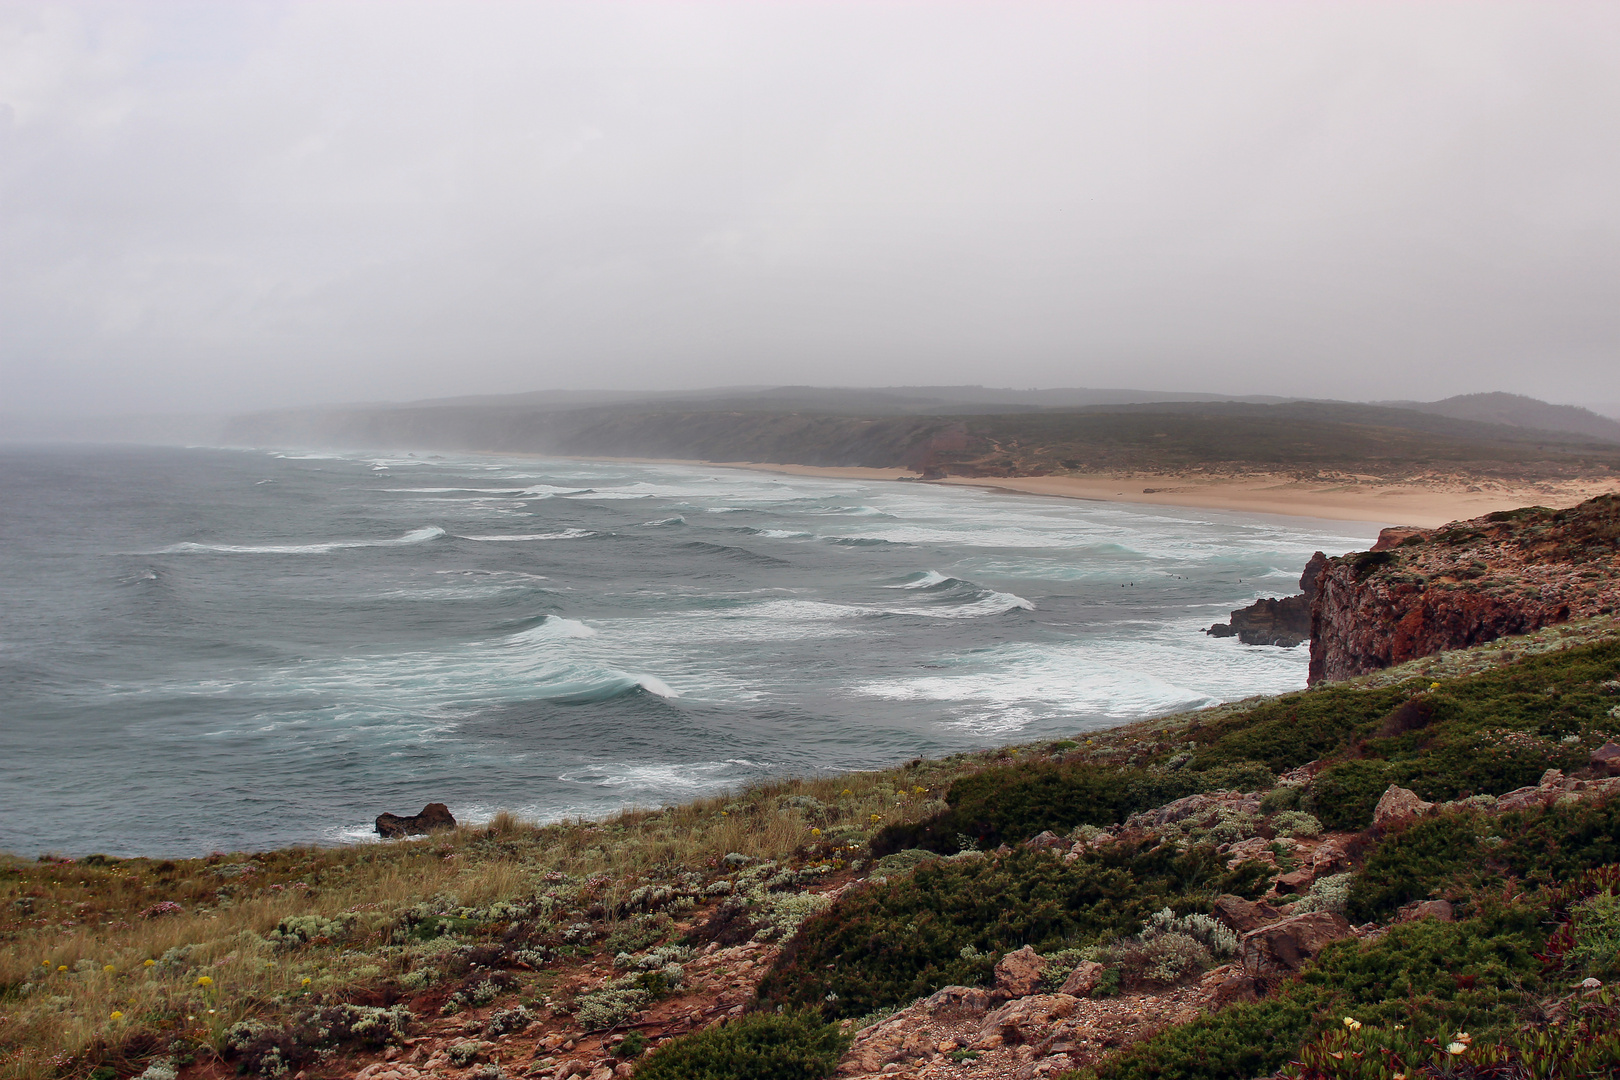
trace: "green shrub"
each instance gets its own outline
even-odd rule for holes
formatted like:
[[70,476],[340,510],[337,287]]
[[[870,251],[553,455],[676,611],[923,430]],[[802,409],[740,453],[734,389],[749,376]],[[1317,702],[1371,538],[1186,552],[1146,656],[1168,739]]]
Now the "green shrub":
[[1272,822],[1272,827],[1277,836],[1296,838],[1306,838],[1318,836],[1323,832],[1323,826],[1320,820],[1312,814],[1294,810],[1278,813]]
[[614,1047],[611,1052],[614,1056],[623,1060],[632,1060],[640,1056],[645,1050],[647,1043],[645,1035],[638,1031],[631,1031],[625,1035],[624,1039]]
[[1211,847],[1182,853],[1166,845],[1146,851],[1117,846],[1066,863],[1050,854],[1020,848],[1004,858],[970,857],[928,862],[909,877],[847,893],[831,910],[807,920],[760,985],[761,1002],[818,1008],[832,1017],[853,1017],[919,997],[945,985],[981,983],[1001,954],[1028,944],[1045,953],[1095,942],[1104,936],[1131,934],[1163,907],[1208,911],[1214,897],[1224,891],[1253,895],[1267,870],[1254,863],[1229,872]]
[[950,853],[960,850],[959,834],[987,847],[1024,840],[1045,830],[1066,832],[1078,825],[1111,825],[1146,805],[1140,800],[1157,796],[1146,770],[1110,768],[1089,763],[1070,764],[1036,763],[995,767],[953,782],[946,796],[947,810],[923,822],[887,826],[871,840],[873,854],[881,857],[910,848]]
[[1620,967],[1620,897],[1612,893],[1599,893],[1577,904],[1572,910],[1575,944],[1569,956],[1582,975],[1592,976],[1609,976]]
[[1262,798],[1260,809],[1262,814],[1270,815],[1285,811],[1299,809],[1303,792],[1302,786],[1291,784],[1283,784],[1275,787]]
[[1516,1031],[1523,1002],[1536,991],[1542,967],[1535,954],[1544,941],[1546,908],[1522,903],[1454,924],[1426,920],[1394,926],[1383,938],[1362,946],[1352,939],[1330,945],[1301,975],[1259,1002],[1238,1004],[1144,1040],[1079,1076],[1101,1080],[1236,1080],[1269,1074],[1297,1056],[1299,1047],[1349,1015],[1370,1025],[1465,1029],[1480,1038],[1509,1037]]
[[1252,761],[1222,761],[1206,769],[1121,768],[1092,762],[1060,763],[1045,761],[995,767],[957,780],[946,793],[946,811],[922,822],[890,825],[872,839],[872,852],[880,857],[912,848],[949,854],[976,847],[990,849],[1002,843],[1016,843],[1048,830],[1063,834],[1079,826],[1106,826],[1120,823],[1132,814],[1193,794],[1216,790],[1254,790],[1270,786],[1276,780],[1268,766]]
[[849,1040],[835,1026],[827,1023],[810,1010],[775,1013],[757,1013],[717,1026],[675,1038],[657,1049],[635,1072],[636,1080],[821,1080],[832,1075]]
[[[1620,861],[1620,798],[1599,804],[1584,802],[1496,815],[1457,811],[1419,820],[1397,835],[1386,838],[1373,850],[1351,887],[1347,915],[1354,922],[1389,916],[1401,905],[1447,893],[1466,896],[1497,887],[1510,877],[1535,887],[1570,880],[1586,870]],[[1488,835],[1495,839],[1489,846],[1482,844]]]
[[661,913],[636,915],[620,923],[607,937],[604,947],[610,955],[637,952],[663,941],[669,934],[674,921],[667,915]]
[[1307,802],[1311,810],[1325,828],[1332,831],[1359,831],[1370,826],[1377,803],[1391,783],[1405,785],[1411,781],[1405,770],[1386,761],[1375,759],[1360,759],[1340,763],[1327,768],[1314,779]]
[[1346,686],[1326,686],[1274,699],[1245,712],[1227,716],[1211,724],[1193,726],[1188,733],[1203,744],[1190,765],[1198,770],[1240,761],[1256,761],[1279,773],[1330,755],[1348,745],[1354,738],[1377,728],[1382,719],[1411,696],[1417,684],[1372,690]]

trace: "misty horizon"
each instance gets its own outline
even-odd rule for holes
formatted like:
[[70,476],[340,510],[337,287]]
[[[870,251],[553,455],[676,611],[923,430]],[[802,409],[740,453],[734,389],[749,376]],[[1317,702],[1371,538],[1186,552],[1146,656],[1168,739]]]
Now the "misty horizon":
[[7,4],[0,27],[0,414],[80,416],[220,412],[593,388],[644,391],[795,385],[1098,387],[1348,400],[1430,400],[1493,389],[1575,404],[1620,402],[1620,205],[1620,114],[1604,103],[1620,98],[1620,9],[1600,4],[1255,4],[1234,5],[580,4],[362,4]]

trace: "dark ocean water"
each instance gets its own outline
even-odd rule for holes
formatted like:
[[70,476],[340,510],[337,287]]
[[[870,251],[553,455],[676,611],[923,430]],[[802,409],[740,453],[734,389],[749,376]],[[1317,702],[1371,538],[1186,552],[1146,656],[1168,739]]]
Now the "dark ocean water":
[[0,851],[171,855],[364,838],[377,812],[413,812],[433,800],[474,821],[504,806],[541,819],[681,800],[769,775],[847,769],[1092,728],[1305,683],[1305,651],[1247,647],[1198,632],[1256,596],[1291,593],[1309,553],[1365,547],[1376,526],[1038,498],[913,483],[814,479],[699,467],[462,457],[311,454],[210,449],[0,448]]

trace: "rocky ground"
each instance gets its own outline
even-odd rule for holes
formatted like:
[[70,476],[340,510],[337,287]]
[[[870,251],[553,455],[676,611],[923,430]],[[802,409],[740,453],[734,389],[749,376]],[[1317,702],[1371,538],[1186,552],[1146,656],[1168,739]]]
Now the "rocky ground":
[[[1256,1000],[1336,939],[1378,937],[1388,928],[1371,923],[1352,927],[1320,885],[1357,868],[1362,853],[1378,835],[1405,828],[1418,818],[1461,808],[1501,812],[1620,795],[1620,745],[1611,743],[1592,753],[1591,775],[1577,780],[1550,769],[1538,784],[1495,798],[1434,805],[1397,786],[1384,793],[1370,831],[1263,840],[1252,836],[1221,845],[1231,865],[1254,859],[1276,866],[1268,892],[1255,902],[1228,895],[1215,904],[1215,917],[1238,936],[1236,956],[1180,985],[1111,995],[1102,993],[1103,965],[1087,961],[1061,973],[1044,970],[1042,958],[1028,947],[1002,956],[990,987],[950,986],[853,1032],[853,1043],[838,1065],[839,1077],[932,1080],[1037,1080],[1095,1063],[1123,1046],[1237,1001]],[[781,947],[778,943],[752,941],[727,947],[711,943],[684,966],[683,988],[608,1032],[582,1032],[565,1007],[531,1013],[488,1006],[433,1020],[374,1060],[352,1059],[295,1075],[295,1080],[342,1076],[365,1080],[496,1080],[507,1077],[598,1080],[632,1076],[636,1065],[623,1057],[625,1040],[645,1039],[648,1050],[678,1035],[744,1014]],[[1134,816],[1123,825],[1076,841],[1045,833],[1027,842],[1071,860],[1088,848],[1171,833],[1186,823],[1260,812],[1258,792],[1190,796]],[[620,973],[601,958],[559,970],[554,989],[558,1003],[607,984]],[[1451,904],[1439,899],[1403,908],[1397,920],[1452,919]],[[862,882],[846,873],[813,891],[832,898]],[[436,1014],[442,995],[426,994],[409,1004],[419,1017]],[[693,912],[676,928],[689,931],[714,914],[714,905]]]

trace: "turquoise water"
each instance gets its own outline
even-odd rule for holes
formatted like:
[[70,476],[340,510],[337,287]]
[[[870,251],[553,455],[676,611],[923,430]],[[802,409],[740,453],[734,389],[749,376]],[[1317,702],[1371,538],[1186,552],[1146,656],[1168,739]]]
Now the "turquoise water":
[[1291,593],[1311,551],[1364,548],[1377,526],[1041,498],[916,483],[809,478],[700,467],[465,457],[95,447],[0,449],[0,850],[165,855],[366,839],[374,815],[444,800],[459,818],[476,820],[502,807],[546,819],[680,800],[772,775],[867,767],[1011,741],[1063,735],[1219,701],[1304,686],[1307,654],[1208,638],[1199,631],[1255,597]]

